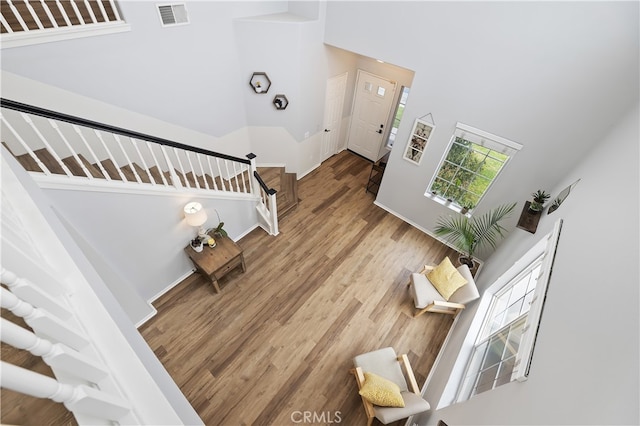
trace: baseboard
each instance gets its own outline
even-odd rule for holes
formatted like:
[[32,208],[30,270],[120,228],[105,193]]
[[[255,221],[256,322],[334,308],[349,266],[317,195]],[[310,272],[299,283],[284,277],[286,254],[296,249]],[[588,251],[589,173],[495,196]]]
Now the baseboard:
[[375,199],[374,204],[407,223],[435,239],[450,247],[451,245],[439,237],[435,235],[430,231],[424,228],[403,216],[381,203],[376,200]]
[[150,308],[151,306],[152,312],[146,316],[137,323],[135,324],[136,328],[139,328],[152,318],[157,314],[157,310],[149,303]]
[[233,237],[234,242],[236,242],[243,238],[255,229],[259,227],[259,225],[257,222],[255,225],[251,227],[247,230],[234,239]]
[[319,163],[315,165],[311,167],[311,168],[304,172],[299,174],[297,174],[297,179],[299,180],[301,179],[308,174],[312,172],[319,167],[320,167],[321,163]]
[[256,164],[256,167],[259,168],[274,168],[285,167],[286,169],[286,164],[282,163],[262,163],[260,164]]
[[163,295],[169,291],[188,277],[197,270],[193,268],[186,273],[181,276],[147,301],[151,306],[157,299],[158,299]]

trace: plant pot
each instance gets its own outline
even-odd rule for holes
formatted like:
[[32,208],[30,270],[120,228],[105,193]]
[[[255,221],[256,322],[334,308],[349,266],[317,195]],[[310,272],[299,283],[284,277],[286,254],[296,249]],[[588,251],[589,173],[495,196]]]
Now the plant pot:
[[472,270],[475,265],[475,263],[472,258],[462,254],[461,253],[458,257],[458,261],[462,266],[462,264],[466,264]]
[[528,212],[532,214],[537,214],[541,211],[543,206],[539,203],[534,201],[535,202],[531,202],[528,209]]

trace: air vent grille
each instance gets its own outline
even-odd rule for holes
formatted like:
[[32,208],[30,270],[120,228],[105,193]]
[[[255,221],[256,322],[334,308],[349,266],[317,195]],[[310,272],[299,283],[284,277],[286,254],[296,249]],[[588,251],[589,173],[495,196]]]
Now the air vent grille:
[[170,4],[166,5],[158,5],[158,10],[162,24],[162,26],[166,26],[183,25],[189,23],[188,16],[185,4]]

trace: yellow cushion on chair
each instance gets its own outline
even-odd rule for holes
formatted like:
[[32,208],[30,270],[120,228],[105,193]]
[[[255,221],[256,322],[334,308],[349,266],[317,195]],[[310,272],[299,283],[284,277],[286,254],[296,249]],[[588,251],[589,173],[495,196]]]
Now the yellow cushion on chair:
[[465,285],[467,281],[457,270],[453,265],[447,256],[438,266],[426,274],[426,276],[439,293],[448,301],[450,297],[454,294],[456,290]]
[[405,404],[401,394],[399,386],[393,382],[370,372],[364,372],[365,381],[359,392],[359,394],[370,402],[375,405],[387,407],[405,407]]

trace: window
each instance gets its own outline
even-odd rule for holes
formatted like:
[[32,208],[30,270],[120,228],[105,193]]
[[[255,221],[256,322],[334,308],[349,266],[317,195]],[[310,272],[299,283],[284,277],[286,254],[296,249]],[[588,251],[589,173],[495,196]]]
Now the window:
[[462,401],[515,380],[524,381],[528,376],[543,307],[546,296],[561,228],[562,220],[558,220],[553,232],[544,238],[524,255],[520,260],[489,288],[482,299],[490,299],[482,325],[476,329],[475,339],[463,378],[460,383],[456,400]]
[[407,100],[409,93],[410,88],[403,86],[401,90],[401,94],[399,98],[394,117],[394,120],[388,138],[387,144],[387,148],[392,148],[394,143],[399,126],[402,118]]
[[458,122],[454,135],[451,139],[447,152],[441,161],[437,172],[433,178],[425,195],[441,202],[453,202],[455,206],[473,209],[478,204],[507,162],[522,146],[516,143],[471,127]]
[[524,271],[511,281],[499,292],[493,296],[490,308],[477,344],[474,349],[469,367],[465,376],[459,399],[465,400],[472,396],[489,390],[511,381],[513,376],[516,359],[522,335],[540,272],[542,261],[542,256],[526,267]]

